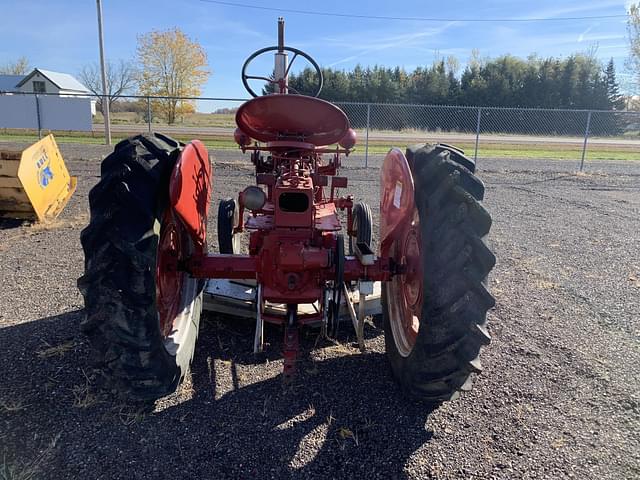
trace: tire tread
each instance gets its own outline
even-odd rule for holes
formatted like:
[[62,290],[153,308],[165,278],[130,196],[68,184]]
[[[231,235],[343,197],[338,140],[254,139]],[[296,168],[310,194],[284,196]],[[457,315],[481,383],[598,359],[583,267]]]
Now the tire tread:
[[481,348],[489,343],[491,338],[486,329],[486,312],[496,304],[486,287],[487,276],[495,264],[495,256],[487,246],[486,237],[491,227],[491,217],[481,203],[484,197],[484,185],[475,175],[475,163],[459,150],[446,145],[425,145],[408,148],[407,155],[413,170],[416,193],[415,198],[420,220],[423,246],[424,300],[417,339],[412,351],[407,357],[401,357],[397,351],[389,323],[388,299],[384,288],[382,299],[387,351],[394,375],[404,390],[411,395],[427,401],[437,403],[457,397],[458,392],[470,389],[472,383],[471,374],[482,371],[479,358]]
[[79,327],[90,339],[97,362],[102,369],[109,385],[128,399],[139,401],[155,400],[174,391],[189,365],[178,365],[175,357],[167,352],[159,327],[156,307],[155,266],[160,217],[168,200],[169,177],[179,153],[179,143],[160,134],[135,136],[119,142],[112,153],[101,163],[101,181],[89,192],[90,224],[81,232],[81,242],[85,257],[85,274],[78,279],[78,286],[85,300],[85,316]]

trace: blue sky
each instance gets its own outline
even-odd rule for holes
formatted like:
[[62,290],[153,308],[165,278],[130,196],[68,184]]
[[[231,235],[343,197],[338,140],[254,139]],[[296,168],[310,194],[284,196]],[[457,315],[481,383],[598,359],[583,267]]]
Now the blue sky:
[[[428,65],[438,56],[455,55],[464,66],[474,47],[484,56],[492,57],[509,53],[523,58],[534,52],[541,56],[563,56],[597,47],[597,56],[605,60],[614,57],[621,82],[626,91],[632,88],[624,75],[624,62],[628,51],[624,18],[532,23],[472,23],[461,21],[435,22],[319,17],[285,12],[287,44],[306,50],[323,66],[350,69],[358,63],[365,65],[401,66],[410,70],[419,65]],[[211,4],[198,0],[103,0],[106,56],[113,60],[134,58],[137,35],[155,29],[165,29],[177,26],[202,44],[207,53],[212,74],[202,93],[207,96],[228,97],[246,97],[239,75],[243,61],[253,50],[276,43],[276,20],[280,13]],[[0,65],[23,55],[28,57],[33,66],[75,74],[85,65],[98,60],[95,0],[0,0]],[[353,0],[349,1],[326,0],[319,2],[241,0],[257,5],[373,15],[463,18],[544,18],[624,14],[631,0],[601,0],[535,1],[496,0],[481,2],[469,0],[433,1],[406,0],[384,1]],[[266,61],[261,66],[268,74],[269,67]]]

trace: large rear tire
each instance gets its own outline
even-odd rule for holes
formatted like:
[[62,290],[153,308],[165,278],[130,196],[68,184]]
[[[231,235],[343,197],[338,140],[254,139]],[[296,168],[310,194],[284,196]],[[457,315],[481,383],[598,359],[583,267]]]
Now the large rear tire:
[[168,207],[169,178],[180,151],[179,144],[170,138],[156,134],[136,136],[120,142],[102,164],[100,181],[89,194],[91,216],[89,226],[80,234],[85,257],[85,273],[77,282],[84,297],[86,316],[80,326],[89,338],[99,363],[112,387],[131,400],[153,400],[173,392],[187,371],[193,355],[201,311],[203,282],[192,278],[178,269],[178,262],[193,251],[194,246],[184,227]]
[[484,194],[484,185],[474,174],[475,164],[459,150],[440,145],[426,145],[407,149],[407,158],[414,174],[416,208],[411,225],[406,226],[405,233],[392,247],[392,255],[398,261],[407,265],[407,272],[386,282],[382,290],[382,305],[386,350],[394,376],[405,392],[415,397],[436,403],[456,398],[459,391],[471,388],[471,374],[481,372],[479,350],[491,340],[486,328],[486,312],[496,303],[486,288],[487,276],[495,263],[495,257],[484,242],[491,226],[491,217],[481,204]]

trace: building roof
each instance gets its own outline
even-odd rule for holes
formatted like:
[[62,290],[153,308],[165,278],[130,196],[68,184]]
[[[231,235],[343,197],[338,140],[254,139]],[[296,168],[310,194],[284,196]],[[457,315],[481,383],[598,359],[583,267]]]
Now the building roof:
[[69,74],[57,72],[36,68],[29,74],[20,81],[16,87],[19,87],[26,83],[31,77],[37,73],[39,73],[45,77],[58,87],[59,89],[85,93],[90,93],[88,89],[74,77]]
[[18,75],[0,74],[0,92],[8,92],[15,91],[18,83],[20,83],[25,77],[25,75]]

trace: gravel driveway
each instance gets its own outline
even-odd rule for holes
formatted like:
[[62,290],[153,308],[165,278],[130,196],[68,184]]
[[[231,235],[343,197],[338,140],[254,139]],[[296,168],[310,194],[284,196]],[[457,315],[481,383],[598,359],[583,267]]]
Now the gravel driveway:
[[[482,160],[480,175],[487,185],[486,204],[494,219],[492,242],[499,261],[489,283],[498,303],[490,315],[492,343],[483,354],[484,373],[470,392],[434,411],[402,397],[389,375],[381,330],[367,325],[368,352],[360,355],[352,344],[354,335],[345,325],[339,346],[318,341],[312,330],[300,341],[306,353],[296,383],[284,389],[281,382],[280,331],[267,328],[267,354],[257,357],[252,354],[252,323],[205,315],[190,377],[177,393],[157,403],[151,413],[126,405],[99,389],[100,379],[92,370],[88,343],[78,330],[83,303],[75,285],[84,265],[78,235],[88,219],[87,193],[99,176],[99,159],[105,147],[64,146],[62,151],[72,173],[79,176],[79,188],[60,218],[48,225],[17,225],[4,221],[0,230],[0,277],[3,283],[0,304],[0,478],[104,479],[199,478],[522,478],[632,479],[640,476],[640,163],[598,163],[586,174],[574,174],[565,162]],[[252,180],[247,161],[228,151],[216,155],[214,199],[232,195]],[[378,169],[345,168],[353,195],[370,203],[378,224]]]

